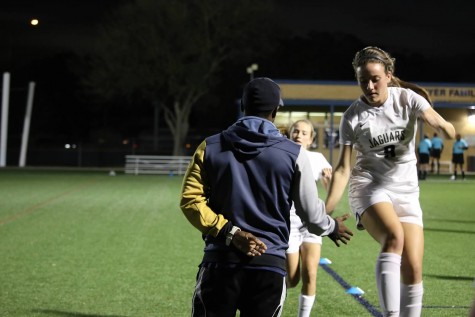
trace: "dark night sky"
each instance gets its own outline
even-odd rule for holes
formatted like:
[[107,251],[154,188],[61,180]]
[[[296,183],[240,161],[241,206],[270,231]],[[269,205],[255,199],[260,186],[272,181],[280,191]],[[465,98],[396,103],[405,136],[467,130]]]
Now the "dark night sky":
[[[472,19],[475,8],[475,0],[458,0],[437,4],[432,1],[390,1],[368,2],[343,0],[339,1],[325,1],[303,0],[294,1],[274,0],[279,20],[297,35],[303,35],[311,30],[353,34],[367,43],[373,43],[387,49],[394,49],[407,53],[418,53],[428,57],[444,57],[449,64],[451,57],[458,54],[468,55],[475,54],[475,24]],[[89,48],[97,25],[108,11],[123,1],[116,0],[3,0],[0,3],[0,24],[2,35],[1,45],[2,69],[6,62],[19,63],[25,59],[70,49],[81,52]],[[38,18],[40,23],[36,28],[29,25],[30,18]],[[458,67],[454,70],[454,76],[462,70]]]
[[[61,52],[73,50],[82,54],[90,48],[97,26],[104,17],[108,10],[121,2],[120,0],[102,0],[98,1],[84,0],[67,0],[63,1],[57,0],[30,1],[26,0],[8,0],[0,2],[0,26],[3,39],[0,44],[2,61],[2,67],[5,63],[20,64],[33,59],[37,59],[47,56],[52,56]],[[29,21],[36,17],[40,23],[36,26],[31,26]]]
[[285,8],[282,15],[283,23],[292,27],[297,33],[310,29],[323,31],[353,34],[367,42],[390,47],[404,51],[421,53],[428,56],[449,56],[457,54],[475,53],[475,24],[473,20],[473,15],[475,11],[475,1],[467,0],[458,0],[439,3],[434,1],[421,0],[415,1],[380,1],[376,2],[354,1],[296,1],[301,4],[296,6],[293,1],[278,1],[281,7]]

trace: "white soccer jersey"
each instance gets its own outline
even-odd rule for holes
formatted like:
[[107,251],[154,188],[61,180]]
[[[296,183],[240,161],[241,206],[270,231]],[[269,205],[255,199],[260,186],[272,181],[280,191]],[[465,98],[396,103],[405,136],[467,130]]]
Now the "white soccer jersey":
[[347,145],[352,145],[356,153],[356,163],[352,171],[350,182],[350,192],[358,191],[370,183],[397,192],[412,192],[418,189],[417,166],[417,159],[415,151],[415,137],[417,129],[417,118],[420,114],[431,106],[423,97],[408,89],[391,87],[388,90],[388,98],[384,104],[379,107],[372,107],[365,103],[361,98],[357,100],[345,111],[340,124],[340,144]]
[[322,170],[325,168],[332,168],[330,164],[326,159],[321,153],[317,152],[306,151],[307,154],[309,159],[315,180],[318,181],[322,176]]
[[[325,168],[332,168],[330,164],[322,154],[318,152],[312,152],[307,150],[306,152],[309,159],[315,180],[316,182],[321,178],[322,174],[322,170]],[[300,229],[303,225],[299,216],[296,215],[296,209],[293,203],[290,211],[291,229]]]

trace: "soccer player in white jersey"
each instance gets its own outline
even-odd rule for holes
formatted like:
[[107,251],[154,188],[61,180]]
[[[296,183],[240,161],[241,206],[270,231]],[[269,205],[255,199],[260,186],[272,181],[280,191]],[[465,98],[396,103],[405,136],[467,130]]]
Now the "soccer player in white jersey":
[[[299,298],[299,302],[298,317],[309,317],[316,297],[316,280],[321,251],[322,237],[310,233],[296,212],[295,206],[293,204],[290,211],[291,224],[289,243],[289,247],[286,252],[287,278],[287,287],[292,288],[297,286],[301,277],[302,281],[301,292]],[[310,161],[315,181],[320,180],[325,189],[327,189],[331,178],[332,167],[322,154],[318,152],[308,151],[315,137],[315,133],[313,125],[310,120],[305,119],[294,122],[290,129],[290,138],[295,142],[302,145],[307,150],[306,153]]]
[[[420,206],[415,147],[415,140],[417,128],[417,119],[420,118],[448,139],[453,139],[455,135],[455,128],[432,108],[427,92],[419,86],[401,80],[394,75],[394,59],[386,52],[376,47],[367,47],[356,53],[353,62],[353,67],[362,95],[345,111],[340,124],[340,155],[334,170],[326,201],[327,212],[331,213],[340,200],[346,186],[349,181],[349,199],[350,207],[355,215],[359,229],[365,229],[381,246],[375,269],[376,281],[380,304],[384,316],[420,316],[423,296],[422,271],[424,244],[422,213]],[[351,168],[351,159],[353,148],[356,152],[356,163]]]

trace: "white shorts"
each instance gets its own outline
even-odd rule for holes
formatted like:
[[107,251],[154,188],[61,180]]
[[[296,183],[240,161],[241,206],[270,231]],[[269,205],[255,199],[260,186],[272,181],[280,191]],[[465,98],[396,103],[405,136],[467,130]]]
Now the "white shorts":
[[364,229],[361,223],[361,216],[367,208],[377,203],[388,202],[392,204],[397,216],[399,217],[400,222],[413,223],[423,227],[422,212],[419,200],[419,191],[417,190],[411,193],[398,193],[374,186],[369,185],[363,189],[361,188],[357,191],[350,192],[349,197],[349,201],[350,207],[357,220],[357,225],[358,229]]
[[286,251],[287,254],[292,253],[298,253],[300,247],[304,242],[309,243],[316,243],[321,245],[322,243],[322,237],[314,234],[312,234],[308,231],[306,227],[302,227],[301,229],[291,229],[289,239],[289,246],[287,250]]

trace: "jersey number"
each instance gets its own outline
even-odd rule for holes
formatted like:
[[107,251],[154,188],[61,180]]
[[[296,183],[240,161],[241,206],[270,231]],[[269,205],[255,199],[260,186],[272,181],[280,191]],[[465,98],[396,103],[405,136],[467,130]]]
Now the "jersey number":
[[385,158],[395,157],[396,156],[395,151],[395,145],[387,145],[389,146],[385,146],[384,149]]

